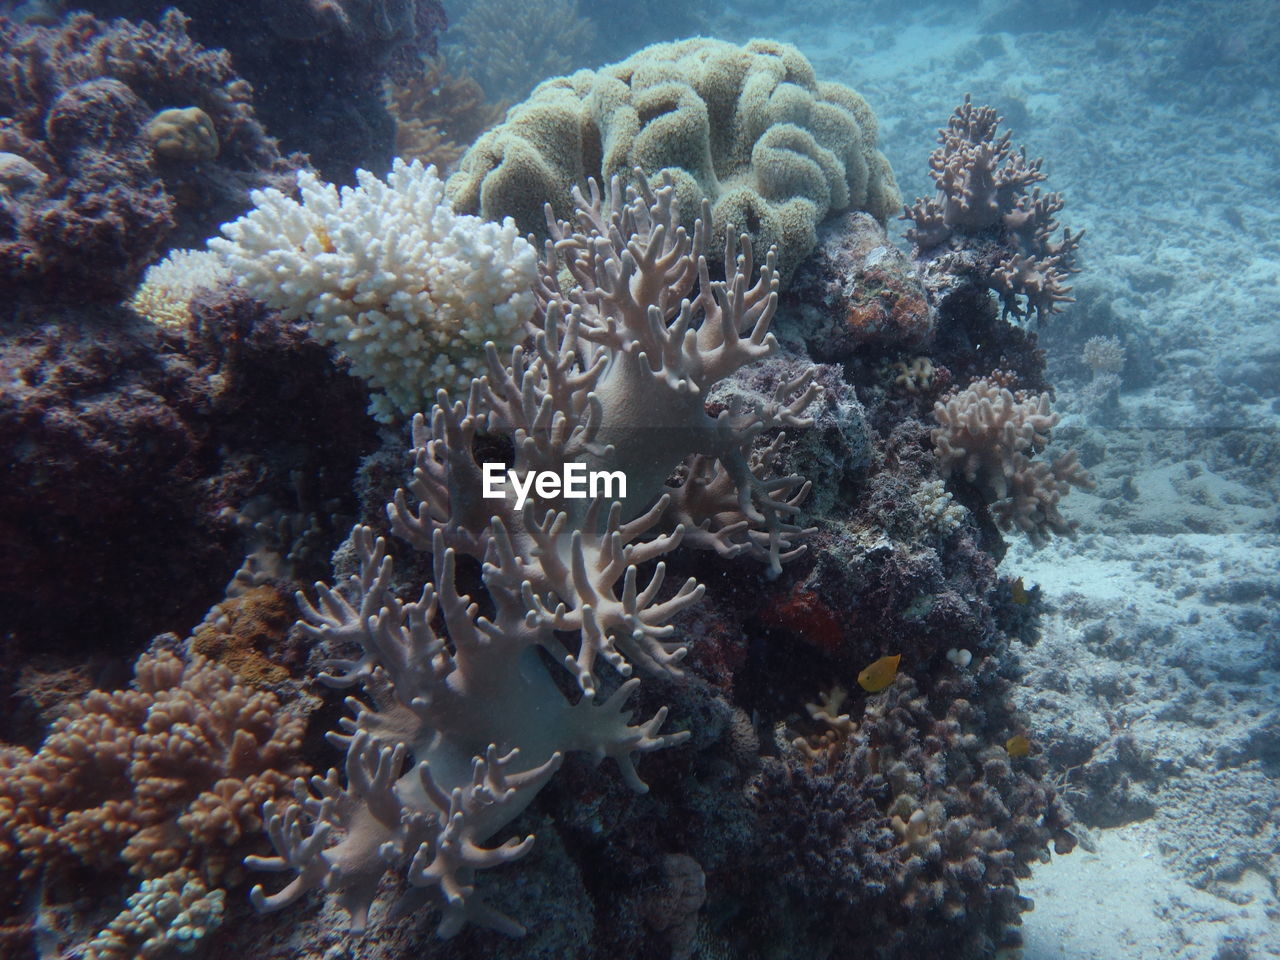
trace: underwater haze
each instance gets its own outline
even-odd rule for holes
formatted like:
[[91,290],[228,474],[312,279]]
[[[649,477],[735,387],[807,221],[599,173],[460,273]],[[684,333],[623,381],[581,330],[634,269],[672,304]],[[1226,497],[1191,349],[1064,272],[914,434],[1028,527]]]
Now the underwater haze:
[[280,0],[267,4],[221,0],[0,1],[0,960],[575,958],[582,960],[1262,960],[1280,953],[1280,16],[1270,0],[822,0]]

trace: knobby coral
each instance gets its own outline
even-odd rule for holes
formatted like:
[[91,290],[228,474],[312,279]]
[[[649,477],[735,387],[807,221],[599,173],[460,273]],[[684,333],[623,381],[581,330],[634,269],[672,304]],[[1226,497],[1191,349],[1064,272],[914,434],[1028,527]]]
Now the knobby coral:
[[163,651],[138,658],[134,688],[109,693],[96,690],[56,721],[37,753],[10,747],[0,761],[0,859],[6,872],[54,891],[86,870],[109,876],[128,873],[146,882],[123,915],[90,946],[98,957],[128,956],[125,945],[160,933],[149,929],[157,910],[169,920],[193,909],[213,924],[221,911],[219,886],[235,881],[242,871],[239,858],[255,845],[263,824],[261,805],[278,797],[305,767],[299,759],[303,723],[282,713],[275,695],[238,686],[229,671],[197,656],[185,663],[171,652]]
[[1075,526],[1060,514],[1058,504],[1073,486],[1091,490],[1095,486],[1072,450],[1050,463],[1030,459],[1047,446],[1051,429],[1058,423],[1059,416],[1051,412],[1048,393],[1032,396],[1015,393],[991,380],[973,381],[968,388],[934,404],[934,415],[940,425],[930,433],[942,475],[958,474],[979,490],[1001,530],[1021,530],[1036,546],[1045,543],[1052,534],[1071,536]]
[[[664,592],[664,556],[684,545],[758,557],[777,570],[805,533],[789,521],[806,489],[799,477],[767,478],[749,449],[763,431],[807,422],[800,415],[817,393],[806,378],[780,387],[771,403],[708,415],[705,397],[714,384],[777,349],[768,328],[776,306],[776,270],[770,253],[755,280],[751,245],[744,237],[723,281],[711,281],[706,255],[707,211],[690,235],[680,226],[671,184],[652,191],[642,178],[625,196],[616,180],[608,203],[593,185],[590,198],[577,194],[576,225],[556,221],[540,270],[537,293],[542,327],[531,349],[517,346],[506,363],[490,345],[487,377],[473,381],[463,400],[442,395],[429,414],[414,419],[414,479],[387,508],[393,534],[431,557],[434,576],[411,601],[402,600],[387,543],[363,525],[352,532],[358,571],[303,606],[308,630],[340,656],[324,679],[338,688],[363,684],[370,702],[348,701],[355,713],[330,740],[346,750],[345,781],[336,770],[315,779],[301,806],[269,807],[270,834],[279,856],[253,864],[298,875],[274,895],[256,887],[253,900],[261,910],[281,907],[322,886],[351,914],[355,927],[364,925],[384,871],[402,871],[411,888],[397,911],[416,905],[438,887],[444,902],[438,933],[449,937],[469,921],[517,934],[522,926],[485,905],[473,889],[477,870],[515,860],[531,849],[532,836],[484,846],[525,808],[571,750],[613,760],[632,789],[645,791],[635,767],[635,755],[680,743],[688,734],[662,731],[667,709],[634,726],[625,705],[640,682],[633,671],[675,675],[686,648],[674,637],[673,616],[699,601],[704,589],[692,578]],[[610,504],[541,495],[518,509],[510,480],[496,499],[484,498],[481,461],[497,440],[508,445],[515,482],[575,462],[627,473],[627,496]],[[458,592],[463,570],[479,561],[485,606]],[[679,489],[664,486],[683,461],[687,478]],[[561,267],[577,282],[571,291],[561,286]],[[640,568],[658,560],[645,584]]]
[[1060,193],[1043,194],[1033,185],[1045,180],[1041,159],[1029,161],[1024,148],[1014,152],[1009,131],[996,136],[1001,119],[991,107],[975,107],[968,96],[939,133],[939,145],[930,158],[931,176],[938,190],[935,197],[904,208],[903,218],[915,223],[906,233],[921,260],[938,261],[938,269],[956,271],[998,294],[1005,313],[1018,317],[1033,313],[1040,319],[1059,310],[1060,304],[1073,301],[1065,279],[1076,271],[1075,256],[1083,231],[1073,234],[1065,228],[1060,241],[1052,238],[1058,227],[1055,217],[1064,204]]

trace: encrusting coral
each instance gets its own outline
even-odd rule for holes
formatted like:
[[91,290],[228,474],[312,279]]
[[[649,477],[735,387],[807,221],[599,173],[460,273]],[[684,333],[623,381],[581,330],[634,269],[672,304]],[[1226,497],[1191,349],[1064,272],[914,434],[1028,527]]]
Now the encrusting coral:
[[1058,241],[1053,238],[1058,226],[1055,216],[1065,205],[1059,193],[1042,194],[1034,185],[1045,180],[1041,159],[1027,160],[1025,149],[1014,152],[1009,132],[996,136],[1001,119],[991,107],[974,107],[968,95],[939,134],[939,145],[930,158],[931,175],[937,188],[936,197],[907,206],[902,217],[915,223],[906,233],[927,269],[957,274],[998,294],[1005,314],[1020,317],[1033,313],[1039,320],[1060,310],[1060,304],[1073,301],[1065,279],[1076,271],[1075,256],[1083,231],[1073,234],[1066,228]]
[[447,189],[458,210],[495,219],[511,215],[523,231],[545,234],[543,204],[550,203],[557,217],[569,217],[569,189],[591,177],[605,183],[615,176],[628,180],[637,168],[652,177],[671,176],[687,228],[706,197],[719,231],[711,244],[718,252],[737,230],[749,234],[756,249],[777,248],[779,277],[785,285],[799,261],[815,247],[817,225],[832,214],[851,209],[867,211],[882,223],[901,201],[891,170],[876,146],[878,123],[866,100],[844,85],[818,81],[810,63],[794,46],[756,39],[742,47],[702,38],[647,47],[621,63],[545,81],[494,130],[482,136],[465,154]]
[[[402,599],[387,543],[360,525],[351,536],[360,568],[337,587],[318,586],[318,599],[303,608],[307,629],[335,655],[325,682],[343,688],[363,684],[370,703],[348,700],[354,714],[330,740],[346,750],[345,781],[336,770],[314,780],[301,806],[270,806],[268,827],[279,856],[252,864],[297,875],[276,894],[254,889],[255,905],[274,910],[321,886],[363,927],[384,871],[403,872],[410,886],[396,913],[413,908],[437,887],[444,901],[438,933],[450,937],[470,922],[516,934],[524,928],[483,903],[473,888],[476,871],[517,859],[531,849],[531,836],[483,846],[526,807],[571,751],[614,760],[628,786],[643,792],[635,755],[680,743],[688,733],[661,733],[667,710],[632,726],[625,705],[641,681],[632,672],[675,675],[687,649],[674,635],[672,617],[700,601],[704,589],[692,578],[664,593],[665,557],[682,544],[761,559],[777,571],[806,532],[789,522],[806,490],[799,477],[767,478],[749,449],[763,431],[807,423],[800,415],[817,394],[807,377],[780,386],[766,405],[709,415],[704,398],[715,383],[778,349],[768,329],[776,304],[776,270],[770,253],[756,278],[750,242],[744,237],[724,281],[711,281],[704,249],[711,224],[699,218],[691,236],[680,226],[671,184],[653,190],[639,177],[639,188],[577,196],[575,224],[559,221],[538,272],[539,330],[531,350],[518,345],[505,363],[493,346],[487,350],[489,377],[474,381],[463,400],[441,396],[429,414],[414,419],[414,479],[387,507],[393,533],[431,558],[434,576],[410,602]],[[517,509],[512,483],[573,462],[627,472],[627,496],[611,504],[543,494]],[[512,470],[497,499],[483,497],[482,448],[496,437],[511,442]],[[479,560],[486,607],[458,592],[462,566]],[[692,467],[683,488],[664,487],[682,462]],[[562,266],[577,282],[570,292],[560,285]],[[642,584],[639,567],[656,559],[650,579]]]
[[1047,446],[1050,432],[1060,418],[1050,410],[1048,393],[1035,396],[1017,395],[994,381],[982,379],[972,382],[967,389],[934,404],[934,415],[940,425],[930,433],[942,475],[958,474],[980,491],[1000,530],[1021,530],[1036,546],[1045,543],[1051,535],[1072,536],[1075,526],[1060,514],[1058,504],[1073,486],[1091,490],[1095,486],[1072,450],[1050,463],[1030,459]]
[[73,14],[57,27],[25,26],[0,18],[0,114],[9,118],[0,129],[0,153],[17,156],[44,176],[22,192],[0,192],[0,269],[13,283],[64,299],[110,299],[121,295],[168,242],[204,239],[216,224],[243,210],[245,190],[272,183],[302,163],[302,157],[283,158],[254,116],[249,85],[234,74],[226,52],[201,48],[186,34],[187,17],[172,9],[155,25],[117,20],[107,24],[87,14]]
[[433,168],[397,159],[385,183],[367,171],[357,171],[358,187],[340,189],[305,171],[298,173],[299,203],[275,189],[253,193],[256,209],[222,228],[226,237],[209,240],[209,248],[223,256],[238,283],[289,319],[307,317],[312,336],[337,346],[355,373],[381,392],[372,396],[371,413],[385,422],[423,409],[439,387],[463,392],[484,367],[484,344],[491,341],[506,350],[521,337],[534,309],[535,248],[519,235],[511,219],[499,225],[452,213],[444,199],[444,186]]

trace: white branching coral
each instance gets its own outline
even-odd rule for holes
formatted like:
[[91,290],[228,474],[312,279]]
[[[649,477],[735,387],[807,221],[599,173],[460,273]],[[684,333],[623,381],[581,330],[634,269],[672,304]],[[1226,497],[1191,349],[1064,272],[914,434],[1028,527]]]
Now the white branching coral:
[[1038,547],[1053,535],[1072,536],[1075,526],[1061,515],[1057,506],[1072,486],[1091,490],[1095,485],[1072,451],[1050,463],[1030,459],[1047,447],[1051,431],[1060,417],[1051,411],[1048,393],[1036,395],[1016,394],[995,382],[981,378],[934,406],[934,415],[940,426],[930,433],[942,475],[957,473],[981,492],[997,525],[1004,531],[1020,530]]
[[[776,349],[767,329],[777,301],[772,252],[753,285],[751,248],[745,237],[724,281],[711,281],[703,248],[709,225],[700,220],[692,237],[679,227],[669,183],[654,192],[642,184],[608,204],[597,191],[578,199],[577,225],[554,223],[537,286],[541,331],[506,360],[490,345],[487,377],[473,381],[462,400],[441,393],[431,412],[413,419],[414,477],[387,508],[392,534],[431,557],[434,581],[406,594],[384,540],[362,525],[351,536],[360,569],[337,587],[318,585],[316,601],[301,598],[307,631],[337,654],[323,680],[336,687],[363,685],[367,700],[348,699],[353,715],[330,740],[346,750],[345,778],[335,770],[299,789],[302,805],[269,809],[269,832],[279,856],[252,860],[255,866],[297,874],[276,894],[254,888],[259,909],[279,909],[315,887],[331,892],[362,928],[384,872],[398,869],[411,886],[396,912],[414,908],[432,889],[443,897],[442,937],[471,922],[516,934],[524,928],[484,904],[475,891],[475,872],[520,858],[531,848],[531,836],[485,845],[526,807],[571,750],[613,760],[632,789],[646,790],[635,768],[636,755],[680,743],[688,734],[662,732],[667,709],[633,725],[625,705],[641,682],[633,673],[678,675],[685,649],[672,620],[704,594],[693,577],[668,589],[662,557],[683,545],[758,557],[772,569],[800,550],[804,531],[793,522],[807,485],[798,477],[769,478],[772,444],[755,443],[763,431],[806,422],[801,413],[818,394],[807,378],[780,385],[770,402],[709,416],[704,401],[711,385]],[[628,497],[608,503],[543,497],[518,509],[509,476],[505,497],[484,499],[480,450],[493,450],[495,438],[506,438],[514,481],[573,461],[628,472]],[[485,597],[459,594],[456,571],[461,557],[479,562]],[[687,479],[676,489],[665,484],[678,473]],[[577,283],[561,287],[562,267]]]
[[490,340],[506,350],[524,336],[524,324],[533,315],[537,254],[509,218],[500,225],[452,213],[434,167],[396,160],[386,182],[366,171],[357,171],[358,186],[339,189],[306,171],[298,172],[300,203],[273,189],[253,193],[256,209],[222,228],[225,238],[213,238],[208,245],[225,258],[237,283],[289,318],[309,317],[311,333],[349,358],[353,372],[382,393],[373,396],[370,412],[385,423],[427,408],[440,387],[464,393],[485,367],[484,346]]
[[182,326],[191,320],[189,305],[194,296],[203,290],[212,289],[230,278],[230,271],[220,256],[208,251],[182,249],[173,251],[165,258],[147,269],[142,283],[128,305],[141,316],[163,326]]

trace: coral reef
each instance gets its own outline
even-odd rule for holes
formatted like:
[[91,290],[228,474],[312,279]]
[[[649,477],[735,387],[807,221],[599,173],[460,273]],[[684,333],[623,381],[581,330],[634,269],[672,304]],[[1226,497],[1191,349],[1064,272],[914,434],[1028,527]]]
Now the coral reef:
[[[254,116],[249,86],[235,75],[225,52],[204,49],[187,37],[185,16],[175,10],[164,15],[159,24],[99,21],[86,14],[73,15],[58,27],[24,26],[0,18],[0,113],[9,118],[0,129],[0,152],[20,159],[25,188],[0,195],[0,271],[14,284],[39,290],[42,296],[85,300],[118,298],[167,244],[201,242],[216,225],[242,210],[247,189],[277,182],[302,160],[283,159]],[[10,181],[17,164],[9,160]]]
[[1050,432],[1060,419],[1050,411],[1048,395],[1016,394],[990,380],[976,380],[963,390],[934,405],[934,416],[941,425],[930,433],[941,473],[959,475],[978,490],[1000,529],[1023,531],[1035,546],[1044,544],[1052,535],[1073,536],[1074,526],[1058,512],[1058,504],[1073,486],[1091,490],[1095,486],[1072,450],[1050,463],[1030,460],[1048,445]]
[[[382,98],[385,80],[413,76],[421,70],[423,58],[435,56],[437,37],[449,22],[438,0],[282,0],[249,12],[229,12],[224,0],[185,0],[180,9],[191,18],[188,26],[192,36],[202,45],[228,50],[238,70],[256,91],[259,117],[288,150],[305,151],[312,165],[327,181],[349,183],[356,168],[386,170],[394,153],[395,127]],[[92,7],[98,14],[132,18],[160,18],[171,4],[166,0],[96,0]],[[194,237],[182,241],[193,245]]]
[[1074,846],[1066,812],[1045,781],[1046,763],[1036,758],[1013,759],[1000,744],[1011,720],[1007,713],[982,709],[974,701],[992,702],[980,686],[1000,685],[989,658],[978,675],[957,671],[941,679],[931,697],[906,676],[850,714],[833,717],[824,708],[809,711],[828,731],[812,743],[804,738],[762,761],[761,772],[749,787],[759,810],[762,864],[760,899],[780,892],[793,909],[781,913],[793,944],[812,944],[823,935],[819,927],[860,930],[839,952],[840,958],[935,955],[962,958],[990,957],[1007,939],[1027,905],[1016,884],[1050,848],[1064,854]]
[[796,275],[788,299],[797,315],[793,320],[813,355],[822,360],[845,360],[859,353],[926,349],[932,345],[937,319],[910,259],[888,240],[881,224],[867,213],[851,212],[820,229],[818,247]]
[[507,101],[489,102],[479,84],[464,71],[449,70],[445,57],[441,55],[424,64],[422,70],[387,83],[388,108],[396,123],[395,155],[406,161],[420,160],[424,165],[434,165],[444,177],[452,173],[465,150],[483,133],[501,120],[507,108]]
[[[374,446],[374,426],[363,412],[369,398],[359,382],[335,370],[324,347],[242,295],[221,288],[198,293],[187,306],[193,319],[175,327],[143,320],[124,308],[89,313],[36,305],[21,308],[6,323],[0,343],[0,366],[11,373],[0,387],[0,455],[9,468],[0,497],[0,596],[14,657],[25,651],[69,652],[92,636],[94,653],[133,656],[143,640],[175,625],[187,628],[200,620],[244,557],[244,546],[229,512],[263,496],[280,506],[297,506],[299,477],[304,477],[303,510],[354,513],[350,480],[360,456]],[[325,568],[300,566],[304,583]],[[282,414],[282,405],[309,415]]]
[[1060,193],[1041,194],[1039,187],[1031,187],[1047,178],[1041,171],[1042,160],[1027,161],[1025,149],[1014,152],[1009,131],[996,137],[1001,119],[991,107],[975,107],[968,96],[939,133],[939,145],[930,158],[931,175],[937,188],[936,197],[907,206],[902,217],[915,223],[907,232],[923,270],[932,275],[926,285],[943,284],[942,277],[952,278],[952,284],[975,284],[996,292],[1005,314],[1021,318],[1030,314],[1041,320],[1072,300],[1066,278],[1077,271],[1074,258],[1083,233],[1064,229],[1061,239],[1053,239],[1063,201]]
[[457,209],[495,219],[512,215],[522,230],[546,235],[543,205],[549,203],[557,217],[569,217],[569,189],[592,176],[604,183],[616,175],[628,180],[637,167],[650,176],[672,176],[687,228],[707,197],[719,231],[711,246],[719,251],[736,230],[749,233],[757,250],[776,247],[781,280],[786,283],[799,261],[815,247],[817,225],[834,212],[864,210],[883,223],[900,199],[887,161],[876,148],[877,122],[866,101],[846,86],[818,81],[808,60],[790,45],[758,40],[741,47],[705,38],[648,47],[621,63],[545,81],[495,129],[481,137],[464,156],[447,189]]
[[341,190],[304,171],[298,177],[300,203],[275,190],[254,193],[255,210],[222,228],[226,238],[211,239],[208,247],[224,257],[237,282],[290,320],[306,316],[312,336],[338,347],[354,373],[380,392],[372,396],[370,412],[384,423],[426,408],[438,388],[463,393],[483,368],[486,344],[492,342],[504,351],[524,336],[524,324],[533,315],[537,250],[518,234],[510,218],[500,225],[453,213],[444,199],[444,185],[433,168],[397,159],[385,183],[366,171],[357,171],[358,186]]
[[[308,630],[335,655],[325,680],[339,688],[362,684],[372,703],[348,702],[356,712],[333,742],[347,749],[345,784],[336,770],[315,779],[302,807],[269,808],[270,834],[280,856],[254,864],[297,874],[279,893],[253,892],[259,909],[277,909],[322,885],[362,928],[385,870],[404,871],[410,884],[406,904],[417,906],[437,887],[443,900],[438,934],[450,938],[470,922],[518,934],[524,927],[484,903],[475,892],[475,872],[526,855],[533,836],[483,846],[524,810],[571,752],[614,759],[627,786],[644,793],[635,756],[682,742],[688,732],[661,733],[667,709],[632,727],[625,706],[641,682],[632,672],[673,675],[687,648],[672,638],[671,618],[700,600],[704,589],[691,577],[663,600],[664,563],[641,585],[638,567],[686,545],[761,559],[776,573],[805,532],[789,522],[805,492],[799,477],[768,478],[767,460],[748,456],[753,439],[766,429],[805,424],[800,415],[817,394],[806,376],[777,387],[769,404],[711,417],[702,398],[714,384],[778,348],[767,332],[777,298],[772,255],[756,280],[748,238],[725,281],[711,283],[704,249],[711,224],[698,220],[692,237],[679,227],[671,184],[652,192],[642,178],[639,189],[577,197],[577,230],[562,220],[539,270],[540,332],[531,351],[517,346],[508,365],[489,347],[489,378],[474,382],[465,401],[440,400],[428,416],[414,418],[414,481],[387,506],[393,532],[432,559],[433,577],[410,603],[400,599],[387,544],[364,525],[352,532],[357,569],[342,587],[320,587],[318,600],[303,609]],[[518,508],[512,485],[566,462],[624,471],[628,490],[610,506],[583,503],[538,489],[538,503]],[[497,498],[485,499],[479,459],[482,424],[487,434],[513,440],[511,477]],[[458,591],[465,559],[481,561],[487,613]],[[689,470],[684,485],[664,493],[665,481],[683,461]],[[570,292],[560,286],[562,265],[579,284]],[[654,463],[653,431],[666,438]]]
[[8,877],[42,885],[49,901],[68,894],[88,876],[119,882],[127,874],[145,881],[120,915],[87,946],[90,957],[157,956],[165,941],[192,940],[220,917],[222,892],[213,888],[237,882],[243,874],[240,858],[260,843],[262,805],[279,796],[306,767],[299,759],[303,722],[282,713],[275,696],[237,686],[230,672],[197,656],[186,662],[162,648],[138,658],[134,688],[110,693],[95,691],[55,722],[37,752],[6,747],[0,791],[0,851]]

